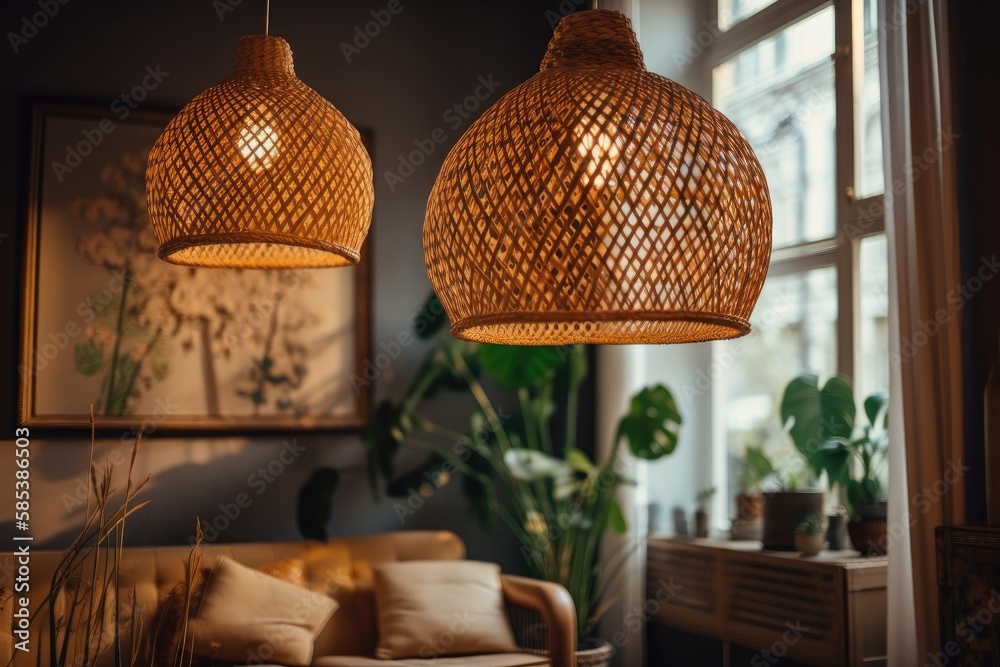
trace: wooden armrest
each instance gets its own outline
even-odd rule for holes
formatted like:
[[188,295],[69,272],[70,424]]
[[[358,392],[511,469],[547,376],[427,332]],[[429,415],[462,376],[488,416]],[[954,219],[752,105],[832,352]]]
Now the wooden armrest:
[[562,585],[535,579],[511,575],[501,575],[502,591],[506,601],[510,604],[536,611],[544,618],[548,629],[548,642],[549,656],[553,667],[574,667],[577,642],[577,620],[575,606],[570,594]]

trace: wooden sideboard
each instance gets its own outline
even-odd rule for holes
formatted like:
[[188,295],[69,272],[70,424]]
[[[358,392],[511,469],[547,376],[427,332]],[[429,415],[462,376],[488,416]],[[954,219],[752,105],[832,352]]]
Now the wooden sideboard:
[[[797,552],[763,551],[759,542],[742,542],[714,539],[674,538],[651,535],[648,541],[647,586],[651,610],[649,637],[650,665],[682,667],[689,664],[730,666],[811,665],[886,666],[886,603],[887,557],[861,558],[856,551],[825,551],[815,557],[803,557]],[[693,643],[698,663],[685,656],[684,640]],[[671,635],[664,641],[660,629]]]

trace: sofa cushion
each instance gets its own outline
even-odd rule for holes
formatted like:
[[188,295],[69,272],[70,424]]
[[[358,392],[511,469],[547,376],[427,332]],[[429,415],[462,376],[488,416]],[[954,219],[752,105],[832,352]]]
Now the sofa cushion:
[[[155,635],[153,663],[154,667],[172,667],[177,664],[186,664],[189,658],[179,656],[179,648],[180,633],[186,620],[196,617],[204,596],[206,584],[211,577],[212,569],[207,567],[198,567],[191,577],[191,590],[189,595],[186,577],[176,584],[161,604],[152,629]],[[306,587],[305,564],[301,558],[287,557],[277,561],[258,566],[257,570],[275,578],[302,587]],[[192,666],[198,666],[202,662],[197,659],[191,659]]]
[[375,657],[382,659],[423,658],[443,656],[491,653],[510,653],[519,651],[510,627],[502,592],[499,565],[470,561],[412,561],[379,565],[374,568],[374,584],[379,636]]
[[493,654],[423,659],[418,658],[395,660],[389,660],[352,656],[340,656],[318,657],[312,662],[312,667],[548,667],[551,663],[547,656],[523,653],[500,653]]
[[312,661],[314,640],[339,605],[329,597],[280,580],[221,556],[206,586],[205,593],[197,616],[189,621],[188,627],[193,639],[196,654],[218,659],[255,663],[274,662],[295,667],[306,667]]

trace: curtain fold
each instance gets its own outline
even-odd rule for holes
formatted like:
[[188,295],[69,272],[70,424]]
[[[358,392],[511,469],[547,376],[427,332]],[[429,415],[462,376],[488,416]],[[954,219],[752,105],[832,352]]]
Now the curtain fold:
[[892,374],[891,413],[892,451],[891,457],[889,622],[890,665],[924,664],[921,657],[936,653],[940,639],[934,530],[936,526],[961,524],[965,517],[963,468],[962,297],[953,116],[951,102],[947,12],[947,0],[885,0],[882,10],[888,89],[886,116],[891,135],[886,187],[887,223],[896,298],[890,356]]
[[[636,486],[619,485],[616,495],[628,527],[625,534],[609,532],[602,541],[601,562],[605,569],[617,566],[619,559],[623,559],[615,575],[607,581],[605,598],[616,597],[616,604],[606,611],[598,627],[598,635],[613,643],[616,653],[613,664],[619,667],[642,667],[646,664],[645,645],[645,622],[637,626],[630,619],[644,617],[646,594],[645,578],[646,562],[645,540],[648,530],[646,465],[628,455],[620,457],[615,469],[620,475],[636,480]],[[602,346],[597,353],[598,378],[596,428],[596,461],[601,462],[609,456],[614,444],[613,439],[618,421],[627,409],[629,396],[647,383],[646,347],[633,346]],[[636,34],[640,35],[640,0],[602,0],[600,9],[620,11],[631,19]]]

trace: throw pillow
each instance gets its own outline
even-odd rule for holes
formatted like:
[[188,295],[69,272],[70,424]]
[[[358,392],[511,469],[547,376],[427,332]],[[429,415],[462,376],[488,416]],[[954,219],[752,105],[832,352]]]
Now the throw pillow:
[[[186,581],[182,581],[175,585],[161,605],[154,624],[155,640],[155,653],[153,663],[155,667],[174,667],[181,665],[195,667],[211,665],[211,661],[188,655],[180,655],[179,644],[184,624],[196,618],[201,607],[207,583],[212,577],[212,568],[198,568],[192,576],[190,598]],[[270,564],[259,566],[257,570],[282,581],[301,587],[305,587],[305,564],[301,558],[289,557]],[[188,636],[188,648],[190,645],[191,635],[189,631]]]
[[470,561],[410,561],[377,565],[374,569],[374,584],[379,634],[376,657],[381,659],[432,658],[450,655],[515,652],[519,650],[512,633],[502,594],[499,565]]
[[279,580],[221,556],[207,584],[198,614],[188,624],[196,653],[217,659],[247,662],[251,664],[274,663],[296,667],[307,667],[312,660],[314,640],[339,605],[331,598]]

